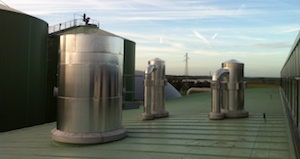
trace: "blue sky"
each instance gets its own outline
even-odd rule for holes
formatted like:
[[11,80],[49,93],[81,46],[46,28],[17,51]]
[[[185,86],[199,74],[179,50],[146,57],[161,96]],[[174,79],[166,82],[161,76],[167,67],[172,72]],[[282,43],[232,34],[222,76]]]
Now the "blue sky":
[[286,60],[296,37],[300,29],[300,0],[294,0],[194,0],[79,0],[0,0],[11,7],[44,20],[48,22],[50,26],[56,24],[67,21],[72,20],[75,14],[77,15],[85,13],[93,19],[100,21],[100,28],[136,42],[136,69],[141,70],[145,70],[148,61],[154,58],[158,57],[166,61],[166,73],[170,75],[183,75],[185,69],[184,56],[187,51],[189,58],[188,65],[189,71],[189,75],[209,75],[221,67],[221,63],[230,59],[237,59],[245,64],[245,76],[256,77],[279,77],[281,68]]

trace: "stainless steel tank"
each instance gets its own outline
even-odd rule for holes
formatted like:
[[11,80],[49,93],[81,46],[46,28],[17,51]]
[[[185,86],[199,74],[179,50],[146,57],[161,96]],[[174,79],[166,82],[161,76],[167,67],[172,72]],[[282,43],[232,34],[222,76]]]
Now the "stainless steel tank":
[[228,111],[224,111],[226,117],[233,117],[231,118],[238,117],[248,117],[248,111],[244,111],[244,91],[245,87],[244,78],[244,64],[234,59],[230,60],[222,63],[222,68],[224,69],[228,69],[229,71],[229,76],[227,85],[228,91],[228,108],[224,107],[222,108],[228,109]]
[[66,35],[61,35],[60,40],[59,78],[58,85],[58,104],[57,129],[52,130],[52,137],[55,141],[70,143],[87,144],[108,142],[126,137],[126,131],[122,126],[122,86],[124,41],[122,38],[114,36],[105,36],[94,34],[68,34]]
[[[164,89],[167,82],[166,78],[165,77],[165,61],[162,60],[158,58],[156,58],[149,61],[148,62],[148,66],[145,72],[145,83],[144,81],[145,89],[145,96],[144,100],[145,106],[145,111],[142,115],[143,120],[145,120],[155,118],[167,117],[169,114],[165,109],[165,94]],[[151,104],[151,116],[149,113],[149,107]]]
[[151,60],[147,63],[150,65],[154,65],[156,69],[152,73],[151,80],[153,84],[151,90],[152,94],[151,95],[151,105],[152,113],[154,117],[166,117],[170,114],[165,110],[165,95],[164,88],[166,84],[167,81],[165,77],[165,61],[162,60],[158,58],[156,58]]

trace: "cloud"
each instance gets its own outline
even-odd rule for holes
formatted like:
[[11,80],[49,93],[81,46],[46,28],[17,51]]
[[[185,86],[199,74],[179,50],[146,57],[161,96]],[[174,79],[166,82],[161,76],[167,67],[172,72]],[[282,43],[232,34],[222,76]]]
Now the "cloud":
[[164,43],[163,42],[163,38],[164,37],[160,36],[160,44]]
[[230,37],[239,39],[243,40],[258,41],[265,41],[266,39],[265,38],[257,37],[249,36],[241,35],[238,35],[234,36],[230,36]]
[[[114,0],[105,0],[101,1],[95,0],[79,0],[75,3],[71,0],[54,1],[46,0],[41,1],[37,0],[20,1],[18,0],[10,0],[8,5],[12,7],[20,10],[26,13],[30,14],[34,16],[46,16],[50,14],[61,14],[68,13],[73,15],[74,11],[76,13],[82,13],[87,12],[96,13],[96,12],[100,14],[102,20],[119,21],[152,21],[193,19],[210,18],[233,17],[237,17],[236,8],[232,7],[225,7],[219,8],[216,4],[207,2],[195,1],[185,1],[181,0],[177,1],[168,0],[164,1],[160,1],[156,0],[152,1],[146,1],[130,0],[126,1]],[[239,15],[256,15],[261,13],[261,10],[248,10],[238,14]],[[243,9],[245,5],[241,5],[238,10]],[[50,16],[46,18],[52,18]],[[48,21],[50,19],[45,19]]]
[[241,4],[237,10],[236,9],[236,14],[243,14],[241,13],[245,10],[243,9],[247,7],[245,6],[247,5],[243,4],[242,5]]
[[218,33],[215,33],[211,38],[211,40],[213,40],[217,37]]
[[295,28],[290,28],[283,31],[281,32],[283,33],[296,32],[300,31],[300,27],[293,27]]
[[[214,62],[216,58],[221,61],[233,58],[242,59],[245,63],[252,58],[255,64],[258,58],[265,62],[269,59],[268,54],[272,56],[277,51],[283,54],[278,55],[281,59],[285,60],[290,46],[294,42],[295,36],[300,29],[298,22],[300,10],[296,2],[292,1],[288,4],[278,3],[270,3],[266,1],[236,1],[232,0],[227,2],[186,0],[153,0],[149,1],[133,0],[77,0],[75,4],[73,0],[28,0],[24,1],[16,0],[3,0],[11,7],[46,21],[51,25],[67,21],[72,20],[74,14],[81,14],[86,13],[89,17],[100,21],[100,28],[136,42],[136,62],[144,64],[142,68],[146,67],[147,61],[157,56],[162,57],[167,61],[176,58],[182,60],[182,55],[186,52],[191,53],[196,64],[200,61],[208,63]],[[278,62],[277,65],[283,64]]]
[[195,36],[196,36],[204,42],[202,43],[204,43],[208,46],[210,47],[210,43],[217,37],[218,33],[215,33],[210,39],[210,40],[207,39],[198,32],[194,31],[193,32]]
[[194,36],[196,36],[204,42],[202,43],[204,43],[209,46],[210,46],[209,41],[205,38],[199,33],[195,31],[192,32],[196,35]]
[[258,43],[254,44],[254,47],[257,47],[263,49],[272,49],[287,48],[291,48],[291,44],[289,44],[285,42],[276,42],[272,43]]

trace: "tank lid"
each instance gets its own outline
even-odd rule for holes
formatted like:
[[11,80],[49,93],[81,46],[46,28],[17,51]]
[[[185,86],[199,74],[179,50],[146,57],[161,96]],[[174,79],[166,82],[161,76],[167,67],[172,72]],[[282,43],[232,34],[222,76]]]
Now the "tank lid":
[[231,59],[222,63],[230,63],[243,64],[243,63],[235,59]]
[[159,58],[155,58],[149,61],[154,61],[154,62],[158,61],[165,62],[165,61]]

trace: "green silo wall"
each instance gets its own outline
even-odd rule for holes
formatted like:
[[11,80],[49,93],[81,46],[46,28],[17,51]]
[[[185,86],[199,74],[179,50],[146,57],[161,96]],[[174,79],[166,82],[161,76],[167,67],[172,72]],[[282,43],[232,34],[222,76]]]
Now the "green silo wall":
[[0,132],[24,127],[39,124],[45,122],[46,94],[46,82],[47,68],[46,64],[47,58],[47,47],[48,25],[47,23],[41,20],[25,14],[4,10],[0,10]]
[[124,85],[126,89],[126,93],[124,97],[123,97],[125,101],[134,101],[135,97],[134,94],[135,96],[134,90],[135,92],[135,43],[129,40],[125,39],[124,42],[124,63],[123,72],[124,76],[123,81],[123,87]]

